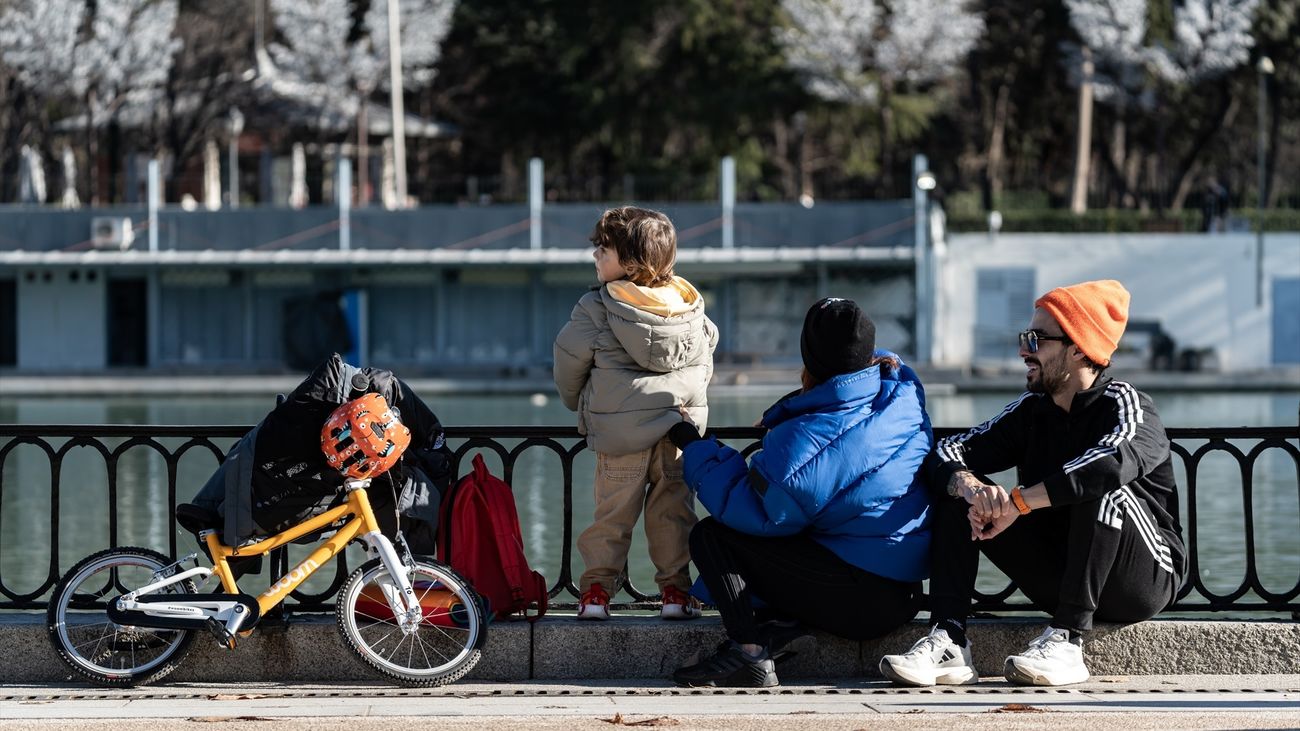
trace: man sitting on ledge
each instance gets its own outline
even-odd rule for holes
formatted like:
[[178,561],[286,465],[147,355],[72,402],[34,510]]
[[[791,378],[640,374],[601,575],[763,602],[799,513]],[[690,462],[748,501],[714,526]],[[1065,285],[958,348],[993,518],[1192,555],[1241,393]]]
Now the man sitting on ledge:
[[[1126,325],[1130,295],[1117,280],[1100,280],[1055,289],[1036,301],[1030,327],[1019,335],[1019,354],[1027,366],[1027,392],[986,423],[939,442],[927,463],[932,489],[939,490],[933,515],[930,595],[932,630],[905,654],[883,656],[879,670],[891,680],[904,685],[964,684],[978,681],[965,631],[981,552],[1013,580],[1035,607],[1053,614],[1049,627],[1022,654],[1007,657],[1003,674],[1013,683],[1054,686],[1087,681],[1082,638],[1096,619],[1127,624],[1146,620],[1173,602],[1184,579],[1186,563],[1168,438],[1148,396],[1127,383],[1102,375]],[[1016,467],[1018,485],[1009,489],[981,477]]]

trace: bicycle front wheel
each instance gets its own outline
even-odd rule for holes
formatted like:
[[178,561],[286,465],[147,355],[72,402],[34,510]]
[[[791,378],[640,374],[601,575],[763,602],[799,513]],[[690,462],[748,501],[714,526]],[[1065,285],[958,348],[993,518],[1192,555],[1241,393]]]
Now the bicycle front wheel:
[[359,567],[340,590],[336,604],[338,627],[345,641],[365,662],[385,676],[411,686],[437,686],[453,682],[468,673],[479,660],[486,637],[486,623],[479,598],[466,581],[448,567],[433,561],[419,561],[407,568],[408,578],[423,609],[423,622],[410,630],[404,630],[398,625],[383,590],[396,586],[382,561],[374,559]]
[[[155,681],[173,671],[188,652],[193,638],[190,631],[157,629],[116,624],[107,617],[106,606],[120,595],[153,582],[158,571],[173,563],[165,556],[149,549],[122,547],[98,552],[84,559],[67,572],[50,597],[47,612],[48,635],[58,655],[79,675],[101,685],[114,686],[144,685]],[[165,593],[195,593],[193,581],[185,580],[164,588]]]

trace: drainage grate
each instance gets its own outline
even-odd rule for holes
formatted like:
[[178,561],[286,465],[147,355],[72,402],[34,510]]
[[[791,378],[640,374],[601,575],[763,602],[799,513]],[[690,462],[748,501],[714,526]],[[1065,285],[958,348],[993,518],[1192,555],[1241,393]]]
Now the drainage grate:
[[178,692],[174,689],[141,689],[93,691],[63,690],[45,693],[28,693],[0,695],[0,701],[9,702],[90,700],[198,700],[220,696],[244,696],[250,699],[294,698],[435,697],[481,698],[488,697],[643,696],[818,696],[841,695],[855,696],[1002,695],[1070,694],[1077,695],[1156,694],[1167,695],[1191,693],[1216,695],[1242,693],[1274,694],[1294,692],[1276,688],[1153,688],[1149,689],[1103,688],[1088,689],[1000,687],[925,689],[895,688],[796,687],[761,689],[733,688],[537,689],[520,688],[500,689],[456,688],[456,686],[420,690],[375,688],[321,689],[207,689],[200,691]]

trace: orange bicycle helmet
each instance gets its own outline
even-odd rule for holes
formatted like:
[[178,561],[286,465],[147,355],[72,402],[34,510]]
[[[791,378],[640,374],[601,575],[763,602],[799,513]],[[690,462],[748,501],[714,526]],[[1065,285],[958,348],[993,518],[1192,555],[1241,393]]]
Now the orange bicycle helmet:
[[382,396],[375,393],[367,393],[336,408],[327,419],[321,433],[321,447],[329,466],[352,478],[371,478],[383,473],[395,464],[409,445],[411,437],[409,429],[403,425]]

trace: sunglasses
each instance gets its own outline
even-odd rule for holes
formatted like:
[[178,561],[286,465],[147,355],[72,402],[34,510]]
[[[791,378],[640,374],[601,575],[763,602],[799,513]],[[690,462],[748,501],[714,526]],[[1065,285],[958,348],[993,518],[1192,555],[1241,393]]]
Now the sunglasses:
[[1025,330],[1018,334],[1020,348],[1032,353],[1038,352],[1039,346],[1039,341],[1058,341],[1068,344],[1071,342],[1068,336],[1053,336],[1044,334],[1034,330]]

